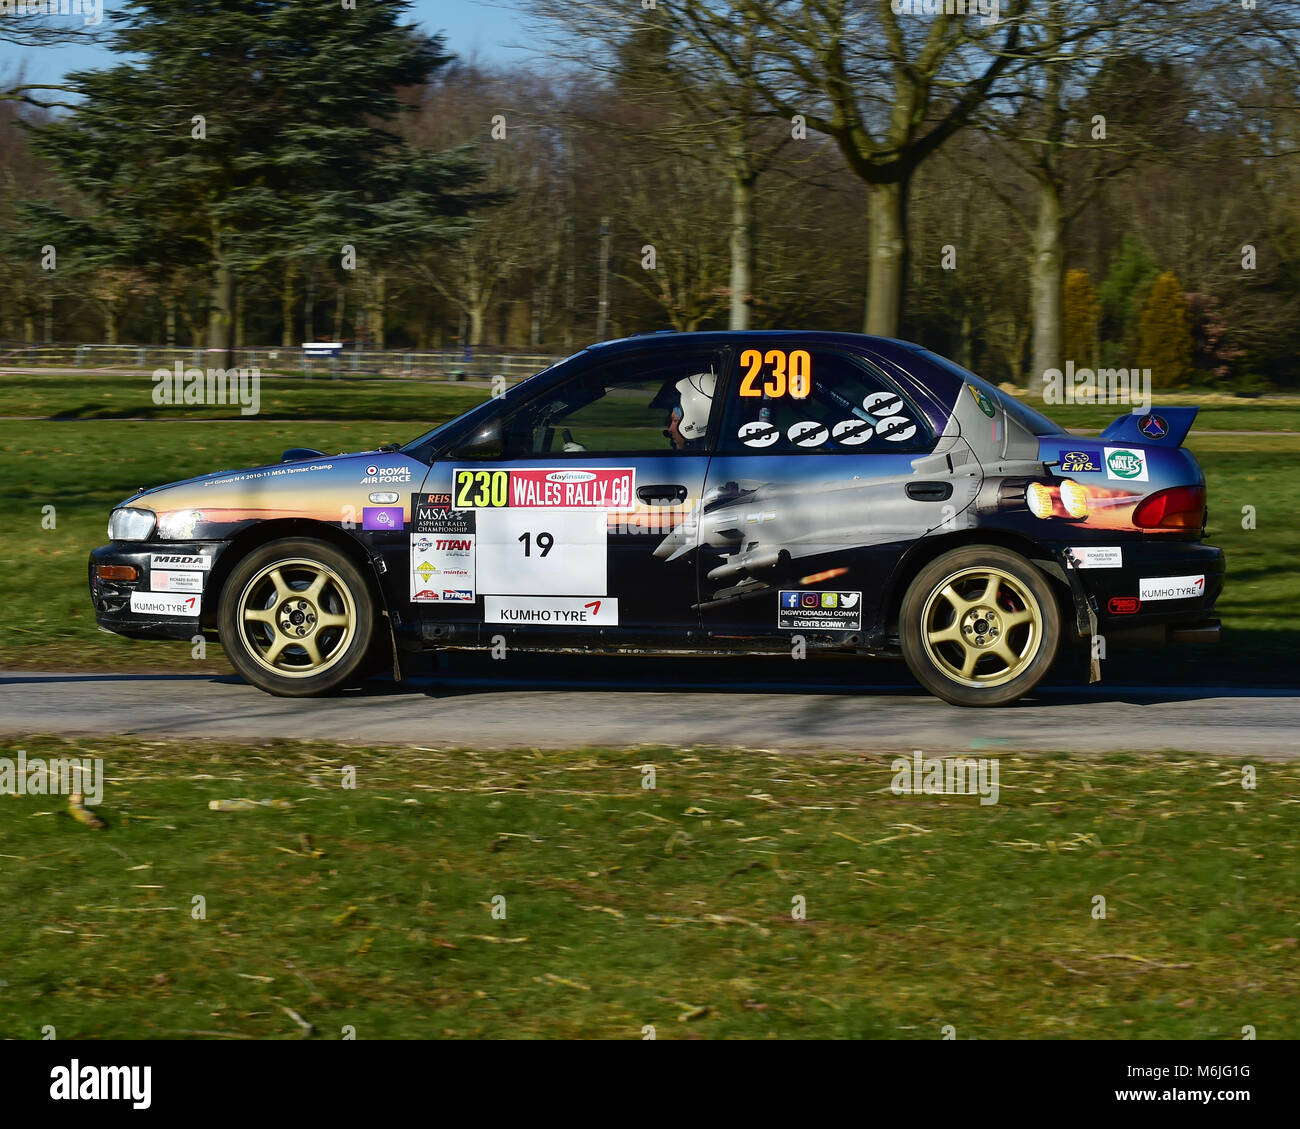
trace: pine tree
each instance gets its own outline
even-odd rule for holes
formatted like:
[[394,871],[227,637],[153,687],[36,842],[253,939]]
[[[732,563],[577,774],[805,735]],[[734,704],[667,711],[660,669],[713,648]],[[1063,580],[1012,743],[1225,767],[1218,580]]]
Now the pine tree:
[[1076,366],[1095,367],[1097,360],[1097,344],[1101,310],[1096,291],[1086,270],[1074,269],[1067,272],[1064,285],[1064,357],[1075,360]]
[[1185,385],[1190,376],[1193,344],[1191,320],[1188,305],[1176,275],[1167,271],[1157,276],[1143,307],[1139,323],[1139,367],[1151,370],[1153,385],[1157,387],[1176,387]]
[[355,246],[357,258],[400,258],[404,251],[467,231],[469,210],[492,199],[473,192],[481,171],[464,148],[440,154],[413,150],[390,127],[403,106],[399,91],[424,84],[449,59],[439,41],[397,21],[411,5],[404,0],[345,8],[335,0],[131,0],[120,17],[109,46],[125,59],[109,69],[72,73],[67,82],[83,98],[71,113],[36,130],[36,148],[48,157],[84,202],[84,215],[75,216],[46,203],[29,206],[40,236],[59,245],[61,261],[141,270],[161,278],[203,274],[211,285],[209,347],[232,348],[234,283],[239,274],[295,258],[329,253],[336,264],[344,244]]

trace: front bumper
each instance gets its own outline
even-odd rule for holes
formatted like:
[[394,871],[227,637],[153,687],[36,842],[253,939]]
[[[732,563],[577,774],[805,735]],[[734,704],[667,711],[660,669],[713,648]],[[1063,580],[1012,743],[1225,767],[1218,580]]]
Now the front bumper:
[[[88,581],[97,624],[101,629],[132,638],[185,639],[216,629],[216,592],[209,593],[209,583],[226,542],[125,542],[117,541],[90,551],[88,566]],[[135,579],[105,579],[98,574],[100,566],[135,568]],[[192,612],[174,614],[169,607],[183,607],[193,598]],[[194,558],[201,558],[204,567],[195,567]]]

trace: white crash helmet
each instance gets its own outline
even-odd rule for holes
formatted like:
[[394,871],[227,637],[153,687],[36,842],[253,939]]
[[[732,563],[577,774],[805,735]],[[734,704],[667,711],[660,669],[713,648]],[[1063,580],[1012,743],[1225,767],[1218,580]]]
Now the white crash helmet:
[[678,425],[679,434],[688,441],[701,438],[706,434],[717,378],[713,371],[691,375],[675,383],[680,398],[681,418]]

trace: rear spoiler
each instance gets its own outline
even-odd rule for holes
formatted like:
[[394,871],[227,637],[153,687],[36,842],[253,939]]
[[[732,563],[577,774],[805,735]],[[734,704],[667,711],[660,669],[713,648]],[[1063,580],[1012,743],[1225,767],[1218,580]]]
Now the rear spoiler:
[[1143,414],[1126,413],[1115,420],[1101,433],[1100,439],[1131,445],[1140,445],[1160,447],[1179,447],[1186,437],[1198,412],[1199,407],[1153,407]]

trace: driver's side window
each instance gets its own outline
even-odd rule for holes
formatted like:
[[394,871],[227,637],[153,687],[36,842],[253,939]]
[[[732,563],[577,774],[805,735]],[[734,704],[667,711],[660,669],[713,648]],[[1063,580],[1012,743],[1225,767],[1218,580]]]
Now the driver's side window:
[[723,351],[662,351],[593,365],[514,411],[503,426],[503,454],[509,458],[595,454],[632,455],[698,451],[707,448],[709,420],[722,373]]

